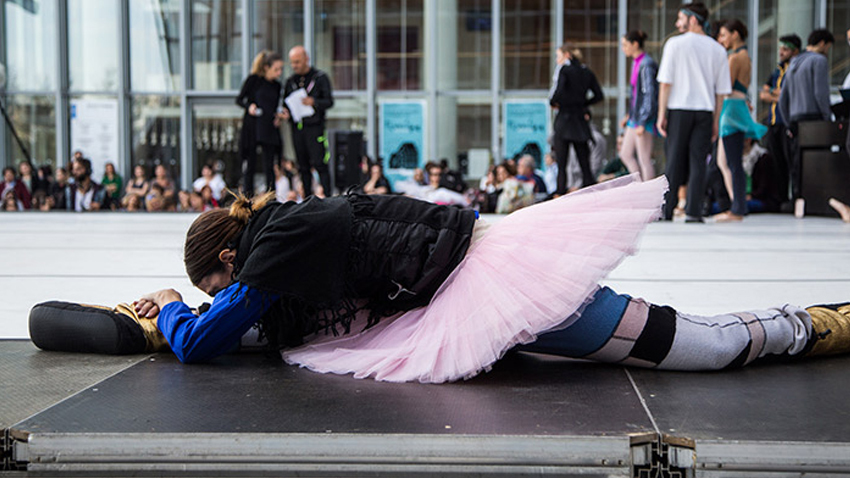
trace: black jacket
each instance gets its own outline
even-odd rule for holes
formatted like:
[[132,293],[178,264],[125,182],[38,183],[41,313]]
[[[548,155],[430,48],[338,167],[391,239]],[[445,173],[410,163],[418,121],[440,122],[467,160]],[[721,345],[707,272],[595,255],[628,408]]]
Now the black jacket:
[[[562,65],[559,71],[558,80],[555,90],[550,99],[550,105],[559,109],[554,122],[554,134],[566,141],[589,141],[592,137],[586,116],[589,106],[603,100],[604,95],[598,82],[593,72],[583,65],[575,61],[571,61]],[[592,92],[592,97],[588,99],[587,92]]]
[[[277,81],[269,81],[257,75],[252,74],[246,79],[236,100],[236,104],[245,109],[240,137],[240,148],[243,158],[250,157],[255,150],[257,143],[279,147],[282,143],[279,127],[274,126],[274,121],[280,99],[281,84]],[[249,105],[253,103],[263,111],[259,117],[248,114]]]
[[639,66],[635,97],[630,100],[629,107],[629,119],[634,122],[637,126],[653,126],[657,118],[658,108],[658,84],[656,79],[658,66],[654,59],[647,54],[642,59]]
[[285,83],[283,97],[284,99],[289,96],[292,92],[300,88],[305,88],[307,94],[315,100],[314,106],[315,114],[302,120],[305,125],[320,125],[324,128],[325,122],[326,111],[332,107],[334,103],[330,81],[326,73],[311,67],[309,71],[304,75],[293,75],[288,78]]
[[464,257],[470,242],[475,216],[473,211],[438,205],[400,196],[370,196],[355,194],[324,199],[313,197],[302,203],[272,203],[256,213],[235,243],[237,250],[235,279],[243,284],[282,297],[263,318],[261,325],[271,342],[281,345],[297,345],[303,336],[330,325],[341,323],[347,326],[358,306],[369,309],[374,320],[392,313],[427,305],[438,288]]

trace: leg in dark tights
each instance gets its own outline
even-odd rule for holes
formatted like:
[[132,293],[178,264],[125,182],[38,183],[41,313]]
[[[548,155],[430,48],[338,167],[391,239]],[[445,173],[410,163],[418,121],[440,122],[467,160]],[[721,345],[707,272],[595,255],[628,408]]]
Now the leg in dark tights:
[[746,193],[746,174],[744,171],[742,162],[744,142],[744,133],[741,132],[723,137],[723,142],[727,163],[732,175],[732,203],[731,212],[736,215],[743,216],[747,214]]
[[587,142],[574,142],[573,146],[575,149],[577,158],[582,174],[582,187],[587,187],[596,183],[596,180],[591,169],[589,160],[590,156],[590,148]]
[[556,159],[558,167],[557,184],[556,194],[561,195],[566,194],[567,188],[567,167],[569,155],[569,150],[570,142],[564,140],[556,137],[554,143]]
[[274,165],[278,157],[278,147],[267,145],[263,145],[263,164],[266,183],[266,191],[275,191],[275,182]]

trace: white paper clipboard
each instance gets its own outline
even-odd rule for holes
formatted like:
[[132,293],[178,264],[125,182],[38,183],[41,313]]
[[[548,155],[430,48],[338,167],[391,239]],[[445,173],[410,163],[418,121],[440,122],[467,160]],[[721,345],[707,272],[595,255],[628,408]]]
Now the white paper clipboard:
[[286,97],[284,101],[294,122],[299,123],[304,117],[309,117],[315,114],[315,109],[311,106],[303,104],[302,100],[308,96],[306,90],[303,88],[299,88]]

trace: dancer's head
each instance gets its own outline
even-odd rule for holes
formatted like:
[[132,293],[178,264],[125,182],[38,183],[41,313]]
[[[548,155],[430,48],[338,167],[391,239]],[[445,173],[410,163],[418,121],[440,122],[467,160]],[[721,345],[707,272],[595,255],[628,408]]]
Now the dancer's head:
[[644,50],[644,46],[647,35],[645,32],[638,30],[634,30],[627,33],[621,40],[621,48],[624,54],[628,57],[635,58],[641,54]]
[[269,50],[263,50],[255,58],[252,64],[252,68],[251,73],[255,75],[261,76],[269,80],[276,80],[282,75],[283,69],[283,59],[280,54]]
[[707,8],[703,3],[694,2],[681,5],[677,15],[676,26],[680,33],[689,32],[702,33],[711,34],[710,24],[708,20],[709,12]]
[[215,209],[202,213],[192,224],[187,233],[184,249],[184,261],[187,273],[192,284],[212,296],[232,282],[233,265],[236,255],[236,246],[233,242],[246,226],[253,214],[271,201],[275,195],[273,191],[249,200],[244,194],[233,194],[236,198],[229,209]]

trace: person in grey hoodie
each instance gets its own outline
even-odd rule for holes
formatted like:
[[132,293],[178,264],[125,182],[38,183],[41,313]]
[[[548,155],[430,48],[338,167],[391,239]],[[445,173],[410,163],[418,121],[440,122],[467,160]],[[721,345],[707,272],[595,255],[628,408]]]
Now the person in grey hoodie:
[[826,54],[834,43],[834,37],[828,30],[820,29],[809,34],[806,51],[793,58],[785,75],[780,95],[779,106],[782,117],[788,122],[788,130],[792,160],[791,173],[792,199],[801,199],[801,167],[799,145],[797,136],[799,123],[803,121],[829,121],[831,117],[828,62]]

